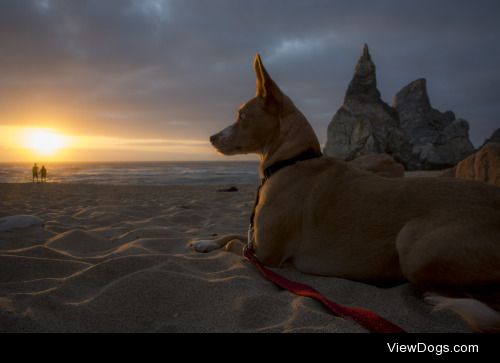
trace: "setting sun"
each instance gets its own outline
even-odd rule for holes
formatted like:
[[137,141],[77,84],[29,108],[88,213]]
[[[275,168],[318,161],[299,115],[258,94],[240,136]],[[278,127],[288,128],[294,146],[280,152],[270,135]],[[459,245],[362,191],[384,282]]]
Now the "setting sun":
[[24,147],[31,150],[38,155],[43,156],[51,156],[55,154],[62,148],[67,145],[67,141],[65,137],[49,129],[27,129],[22,136],[22,143]]

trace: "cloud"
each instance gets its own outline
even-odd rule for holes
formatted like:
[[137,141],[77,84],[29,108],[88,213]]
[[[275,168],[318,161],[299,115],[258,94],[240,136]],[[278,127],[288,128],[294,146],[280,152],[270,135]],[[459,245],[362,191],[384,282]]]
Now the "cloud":
[[500,4],[496,1],[433,1],[407,2],[382,0],[376,2],[311,0],[243,1],[221,0],[106,0],[4,0],[0,4],[0,124],[20,125],[26,122],[28,111],[58,115],[69,132],[124,137],[207,140],[208,136],[233,121],[237,106],[254,95],[254,77],[251,65],[255,53],[260,51],[271,74],[308,117],[324,143],[328,124],[341,103],[363,43],[369,44],[378,69],[379,85],[384,99],[390,103],[395,93],[407,83],[419,77],[427,77],[432,104],[441,110],[450,109],[470,121],[473,140],[478,145],[500,124],[500,74],[497,69],[500,62],[500,24],[497,20]]

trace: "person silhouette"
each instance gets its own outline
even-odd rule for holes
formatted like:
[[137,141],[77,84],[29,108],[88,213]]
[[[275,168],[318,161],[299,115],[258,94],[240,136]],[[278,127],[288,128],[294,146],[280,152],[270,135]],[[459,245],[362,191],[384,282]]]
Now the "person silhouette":
[[40,171],[41,177],[41,182],[46,182],[47,174],[47,170],[45,166],[43,164],[42,167]]
[[32,169],[33,181],[34,182],[36,177],[36,181],[38,182],[39,180],[39,168],[37,164],[38,163],[35,163]]

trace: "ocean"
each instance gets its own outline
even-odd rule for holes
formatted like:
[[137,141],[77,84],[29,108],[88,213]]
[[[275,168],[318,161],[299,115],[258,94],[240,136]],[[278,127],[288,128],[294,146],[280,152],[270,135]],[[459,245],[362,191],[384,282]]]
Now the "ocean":
[[[48,182],[125,185],[207,185],[259,184],[258,162],[113,162],[105,162],[103,163],[47,163],[46,167],[48,171]],[[27,183],[32,181],[31,170],[32,164],[14,163],[0,164],[0,183]]]

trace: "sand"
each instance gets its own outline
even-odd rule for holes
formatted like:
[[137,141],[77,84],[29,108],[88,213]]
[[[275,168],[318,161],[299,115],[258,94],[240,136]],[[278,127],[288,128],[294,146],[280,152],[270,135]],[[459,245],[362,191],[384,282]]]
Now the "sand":
[[[254,198],[255,186],[238,186],[240,192],[220,193],[215,190],[228,186],[177,186],[151,187],[45,184],[0,184],[0,218],[17,215],[36,216],[45,222],[43,226],[35,225],[0,232],[0,332],[366,332],[363,328],[352,322],[333,316],[315,301],[291,295],[268,282],[242,257],[221,251],[201,255],[185,248],[190,239],[228,233],[245,233]],[[451,312],[432,312],[432,307],[423,302],[420,292],[408,284],[385,289],[341,279],[304,275],[291,268],[280,270],[285,276],[310,284],[336,302],[371,309],[410,332],[467,332],[469,327]]]

